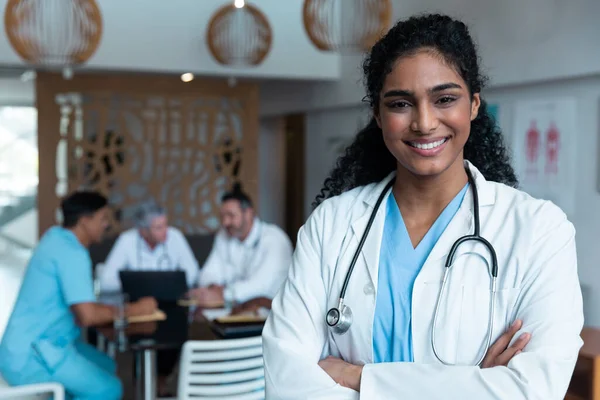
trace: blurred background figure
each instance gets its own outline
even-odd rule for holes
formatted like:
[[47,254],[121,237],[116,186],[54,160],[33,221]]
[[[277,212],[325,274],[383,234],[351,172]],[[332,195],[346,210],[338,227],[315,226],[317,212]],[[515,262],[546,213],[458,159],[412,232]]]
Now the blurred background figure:
[[140,206],[135,215],[135,227],[120,234],[108,256],[102,272],[99,272],[101,292],[108,292],[121,290],[121,284],[118,272],[125,269],[136,270],[154,270],[161,271],[181,269],[185,271],[188,286],[192,286],[196,280],[199,268],[197,262],[187,241],[181,231],[174,227],[169,226],[166,211],[155,203],[151,201]]
[[[117,239],[106,260],[103,271],[99,272],[101,292],[112,292],[121,290],[121,283],[118,272],[125,269],[141,271],[155,270],[159,271],[176,270],[180,269],[185,271],[188,287],[192,286],[197,278],[199,269],[198,264],[187,241],[181,231],[168,225],[168,218],[165,210],[154,202],[150,201],[141,205],[134,215],[135,227],[124,232]],[[169,395],[167,384],[168,378],[177,362],[179,355],[179,349],[157,351],[158,392],[160,396]],[[163,284],[169,285],[170,281]]]
[[240,185],[236,185],[232,190],[222,196],[220,209],[221,229],[216,236],[213,248],[201,271],[199,279],[199,288],[192,290],[190,294],[200,306],[231,305],[236,304],[243,306],[236,310],[244,310],[243,304],[249,301],[248,308],[254,309],[257,304],[265,305],[264,300],[256,300],[260,298],[268,299],[266,305],[270,306],[270,302],[285,279],[292,258],[292,245],[286,234],[278,227],[260,220],[255,211],[251,200],[247,194],[242,191]]
[[[97,326],[111,323],[118,313],[115,307],[97,303],[93,290],[91,262],[87,248],[93,243],[100,241],[108,225],[107,198],[95,192],[77,192],[62,200],[63,226],[55,226],[48,230],[33,253],[14,308],[0,346],[0,373],[11,385],[18,385],[47,382],[60,382],[68,394],[80,399],[119,400],[122,395],[122,386],[116,374],[116,364],[107,356],[81,340],[81,327]],[[126,307],[127,316],[150,314],[156,309],[156,302],[150,298],[144,298]]]

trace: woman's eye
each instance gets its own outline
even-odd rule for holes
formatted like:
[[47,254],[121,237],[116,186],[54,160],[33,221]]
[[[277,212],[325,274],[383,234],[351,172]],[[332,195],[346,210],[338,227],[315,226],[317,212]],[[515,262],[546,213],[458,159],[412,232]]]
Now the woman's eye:
[[405,108],[410,106],[410,104],[408,102],[404,101],[396,101],[389,104],[391,105],[388,105],[392,108]]
[[439,98],[438,103],[445,105],[443,104],[448,104],[456,100],[454,99],[456,98],[449,96],[445,96],[443,97]]

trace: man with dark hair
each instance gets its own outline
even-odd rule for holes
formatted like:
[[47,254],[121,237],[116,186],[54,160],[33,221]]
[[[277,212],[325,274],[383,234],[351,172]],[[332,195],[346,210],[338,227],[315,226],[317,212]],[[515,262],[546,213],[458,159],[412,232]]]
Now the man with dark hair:
[[[110,358],[81,340],[81,327],[107,324],[113,321],[116,315],[115,307],[97,303],[93,291],[91,260],[87,249],[92,243],[100,241],[108,223],[107,199],[98,193],[81,191],[71,194],[62,201],[63,227],[51,227],[42,237],[29,262],[16,303],[0,345],[0,373],[9,384],[16,385],[49,382],[60,382],[74,399],[99,400],[116,400],[122,397],[121,383],[115,373],[116,367]],[[154,299],[147,298],[126,306],[127,315],[142,315],[151,313],[157,308]]]
[[278,227],[260,220],[256,215],[251,199],[236,185],[233,190],[222,196],[220,214],[222,229],[217,233],[213,248],[200,273],[199,282],[200,288],[191,291],[191,295],[202,307],[222,304],[245,304],[249,308],[260,305],[268,305],[286,278],[292,255],[292,245],[286,234]]

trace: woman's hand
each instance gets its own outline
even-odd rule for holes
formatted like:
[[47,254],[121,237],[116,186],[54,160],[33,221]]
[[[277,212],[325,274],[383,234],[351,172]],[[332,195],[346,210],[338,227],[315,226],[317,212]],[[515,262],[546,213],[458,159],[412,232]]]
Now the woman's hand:
[[490,368],[498,366],[506,366],[512,358],[519,354],[529,342],[532,336],[528,333],[523,333],[509,348],[509,344],[515,335],[522,327],[522,320],[516,320],[512,325],[507,332],[502,335],[488,350],[485,357],[482,362],[481,368]]
[[338,358],[330,356],[317,363],[334,381],[340,385],[354,390],[358,392],[360,391],[360,385],[363,366],[359,366],[348,363]]

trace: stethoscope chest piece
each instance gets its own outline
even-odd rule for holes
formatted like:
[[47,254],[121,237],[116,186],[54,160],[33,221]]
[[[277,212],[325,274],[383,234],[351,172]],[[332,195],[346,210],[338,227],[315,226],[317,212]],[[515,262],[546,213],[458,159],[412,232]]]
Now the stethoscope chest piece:
[[332,308],[327,312],[326,316],[326,320],[327,324],[331,327],[336,334],[342,335],[348,331],[352,323],[353,319],[353,315],[351,309],[347,306],[341,302],[337,308]]

